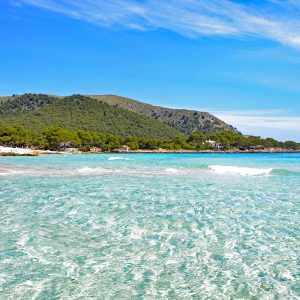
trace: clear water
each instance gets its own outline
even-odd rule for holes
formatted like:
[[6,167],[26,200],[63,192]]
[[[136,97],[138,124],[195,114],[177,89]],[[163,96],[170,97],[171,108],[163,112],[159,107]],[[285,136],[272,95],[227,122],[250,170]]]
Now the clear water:
[[0,299],[233,299],[300,299],[300,154],[245,154],[241,155],[217,154],[135,154],[131,155],[78,155],[27,157],[0,157]]

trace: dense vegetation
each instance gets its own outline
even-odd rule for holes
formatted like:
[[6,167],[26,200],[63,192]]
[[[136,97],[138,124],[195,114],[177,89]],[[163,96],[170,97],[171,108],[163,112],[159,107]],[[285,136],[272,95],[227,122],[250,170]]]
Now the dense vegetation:
[[20,126],[40,135],[44,130],[50,126],[58,126],[70,130],[80,130],[91,131],[103,134],[110,134],[125,137],[129,135],[151,138],[168,139],[182,134],[176,130],[158,121],[142,115],[120,108],[111,106],[105,103],[80,95],[75,95],[68,97],[52,97],[47,95],[25,94],[25,95],[13,97],[8,101],[3,101],[0,105],[0,119],[2,123],[7,126]]
[[[213,132],[196,132],[186,135],[167,125],[158,120],[154,120],[149,117],[122,108],[119,104],[136,105],[135,109],[143,107],[149,109],[156,109],[154,113],[175,114],[176,118],[180,117],[181,121],[191,125],[199,117],[198,112],[192,112],[193,116],[192,122],[189,118],[190,111],[178,110],[174,111],[145,104],[125,98],[112,98],[115,102],[105,103],[101,97],[96,100],[89,97],[78,95],[67,97],[55,97],[38,94],[26,94],[21,96],[5,97],[0,98],[0,145],[23,147],[32,147],[44,149],[58,150],[68,147],[75,147],[85,151],[96,146],[104,151],[112,151],[120,148],[122,144],[129,146],[132,150],[143,149],[155,150],[161,148],[168,150],[208,150],[212,149],[225,150],[237,149],[242,150],[260,150],[274,148],[278,148],[290,150],[300,150],[300,144],[291,141],[285,142],[279,142],[270,138],[264,139],[253,136],[244,136],[232,129],[221,132],[217,130]],[[182,118],[181,113],[187,113],[186,117]],[[217,120],[215,124],[223,125]]]
[[[141,117],[152,120],[159,121],[161,126],[163,122],[168,128],[173,128],[177,133],[181,131],[181,134],[190,134],[194,132],[212,133],[216,132],[229,131],[237,132],[237,130],[209,113],[183,109],[174,109],[152,105],[123,97],[111,95],[91,95],[84,98],[85,99],[92,99],[103,104],[107,104],[113,107],[111,111],[121,111],[117,109],[127,110],[125,112],[133,112]],[[0,104],[0,113],[8,114],[22,112],[35,111],[42,107],[50,105],[58,99],[62,99],[64,97],[53,97],[46,95],[26,94],[19,96],[14,95],[11,97],[0,97],[0,103],[7,104],[3,106]],[[136,133],[134,128],[130,134],[134,134],[141,136],[140,132]],[[115,132],[115,134],[124,134],[121,132]],[[81,129],[89,130],[92,128],[82,128]],[[101,110],[105,106],[97,107]],[[110,133],[113,133],[111,129],[110,127]],[[86,106],[90,106],[87,102]],[[68,128],[72,130],[76,128]],[[87,114],[90,113],[88,109]],[[168,136],[159,136],[164,137]]]
[[67,147],[77,147],[84,151],[88,151],[93,147],[98,147],[105,151],[112,151],[118,149],[123,145],[129,146],[131,150],[144,149],[155,150],[160,148],[170,150],[177,150],[184,149],[197,151],[215,149],[213,145],[206,141],[212,140],[220,144],[220,150],[229,150],[233,149],[248,150],[260,150],[272,148],[278,148],[290,150],[300,150],[300,144],[291,141],[285,142],[278,142],[271,138],[263,139],[259,137],[251,136],[247,137],[230,131],[211,134],[194,133],[186,137],[179,136],[163,140],[132,136],[123,137],[109,134],[100,134],[95,132],[79,130],[69,130],[61,127],[53,126],[46,128],[40,133],[34,132],[19,126],[8,127],[0,124],[0,145],[15,147],[33,147],[43,149],[60,150]]
[[167,125],[176,129],[184,134],[190,134],[194,132],[212,133],[217,132],[230,131],[238,133],[237,129],[208,113],[193,110],[181,109],[173,109],[165,107],[155,106],[145,103],[127,98],[113,95],[90,95],[90,97],[99,101],[107,103],[112,106],[124,108],[127,110],[135,112],[153,119],[158,120]]

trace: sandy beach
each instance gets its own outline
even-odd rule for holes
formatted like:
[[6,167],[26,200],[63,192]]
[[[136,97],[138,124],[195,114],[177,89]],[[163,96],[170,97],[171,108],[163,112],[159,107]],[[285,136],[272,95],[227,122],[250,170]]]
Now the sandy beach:
[[136,150],[123,151],[119,149],[115,151],[111,152],[94,152],[90,151],[86,152],[80,151],[55,151],[39,149],[21,148],[16,147],[12,147],[0,146],[0,155],[6,154],[19,155],[23,156],[30,155],[57,154],[106,154],[110,153],[127,154],[151,154],[151,153],[155,154],[162,153],[160,154],[167,153],[200,153],[206,154],[213,153],[219,154],[226,153],[285,153],[296,153],[300,152],[296,150],[282,149],[273,149],[275,148],[256,150],[246,150],[234,149],[223,151],[217,150],[219,151],[213,150],[203,150],[197,151],[181,149],[179,150],[168,150],[164,149],[150,150],[144,150],[140,149]]
[[18,148],[12,147],[0,146],[0,153],[10,153],[24,155],[28,154],[28,155],[32,154],[30,155],[36,154],[36,151],[28,148]]

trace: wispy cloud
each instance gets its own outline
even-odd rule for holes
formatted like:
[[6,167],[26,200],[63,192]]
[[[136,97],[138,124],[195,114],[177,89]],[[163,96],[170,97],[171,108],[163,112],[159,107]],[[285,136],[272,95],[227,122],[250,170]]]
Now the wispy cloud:
[[148,0],[140,1],[128,0],[124,1],[120,0],[48,0],[19,0],[20,3],[31,5],[56,12],[100,26],[129,28],[137,30],[144,30],[167,29],[189,37],[197,37],[206,35],[245,37],[253,37],[275,41],[295,48],[300,49],[300,5],[298,0],[274,0],[248,1],[244,4],[231,0]]
[[216,116],[225,121],[235,126],[242,132],[245,134],[259,135],[263,137],[271,136],[277,138],[281,140],[296,140],[300,142],[300,116],[291,116],[287,114],[290,113],[285,111],[279,110],[244,110],[242,111],[215,111],[213,112]]

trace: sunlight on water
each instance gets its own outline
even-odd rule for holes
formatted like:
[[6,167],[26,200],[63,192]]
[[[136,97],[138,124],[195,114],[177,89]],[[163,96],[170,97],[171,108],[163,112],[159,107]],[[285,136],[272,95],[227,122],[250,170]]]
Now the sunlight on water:
[[300,154],[216,155],[144,155],[85,155],[26,157],[8,157],[0,159],[0,299],[129,299],[296,299],[300,297]]

